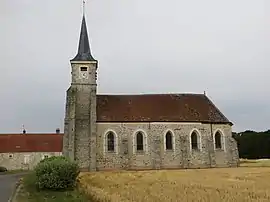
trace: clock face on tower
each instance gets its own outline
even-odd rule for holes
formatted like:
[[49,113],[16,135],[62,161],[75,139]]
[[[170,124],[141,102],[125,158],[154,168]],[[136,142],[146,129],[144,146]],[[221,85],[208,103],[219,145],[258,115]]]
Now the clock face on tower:
[[83,79],[89,78],[88,77],[88,73],[87,69],[88,71],[87,67],[81,67],[81,69],[80,74]]
[[87,78],[87,72],[83,72],[82,74],[82,78]]

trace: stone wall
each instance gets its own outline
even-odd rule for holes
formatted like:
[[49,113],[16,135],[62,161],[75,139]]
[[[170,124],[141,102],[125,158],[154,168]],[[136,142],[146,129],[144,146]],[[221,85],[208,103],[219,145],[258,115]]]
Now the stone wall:
[[[191,168],[226,167],[233,167],[238,165],[238,151],[236,143],[232,136],[231,126],[223,124],[214,124],[188,123],[97,123],[97,170],[120,169],[155,169],[178,168]],[[143,152],[136,153],[136,143],[135,134],[140,131],[144,134],[144,144],[145,148]],[[115,135],[115,152],[107,152],[107,145],[106,134],[111,130]],[[173,150],[167,152],[165,149],[164,139],[167,131],[171,131],[174,137],[173,144]],[[192,150],[190,137],[193,130],[199,135],[199,150]],[[215,149],[214,135],[218,130],[222,136],[221,140],[222,148],[218,149]]]
[[21,169],[26,170],[31,170],[36,166],[38,162],[44,158],[54,156],[59,156],[63,154],[60,152],[46,152],[48,153],[42,152],[22,152],[20,153],[0,153],[0,166],[4,166],[5,167],[9,170],[17,170]]
[[[65,125],[64,129],[63,146],[63,154],[73,160],[77,161],[81,169],[88,170],[95,170],[96,168],[96,109],[96,77],[97,63],[94,61],[80,61],[76,62],[71,62],[72,72],[72,82],[67,92],[66,99]],[[82,71],[81,67],[87,68],[87,71]],[[86,73],[85,77],[82,75]]]

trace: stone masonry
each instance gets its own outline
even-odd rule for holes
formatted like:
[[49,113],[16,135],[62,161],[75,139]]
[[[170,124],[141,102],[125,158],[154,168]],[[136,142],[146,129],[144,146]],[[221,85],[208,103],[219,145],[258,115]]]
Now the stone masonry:
[[15,152],[12,153],[0,153],[0,165],[5,167],[9,170],[32,170],[40,161],[41,160],[47,157],[56,156],[61,156],[62,154],[62,152]]
[[[81,62],[79,63],[72,63],[72,83],[70,88],[68,89],[67,94],[66,111],[65,124],[63,142],[63,154],[78,162],[81,168],[87,170],[96,170],[96,160],[95,155],[96,147],[96,84],[95,73],[98,65],[94,62]],[[87,68],[87,77],[85,80],[80,73],[80,66],[83,66]]]
[[[231,126],[227,125],[212,125],[212,133],[211,132],[211,124],[191,123],[98,123],[97,152],[97,170],[120,169],[158,169],[181,168],[199,168],[222,167],[234,167],[238,166],[238,150],[235,141],[232,137]],[[137,131],[140,131],[144,134],[145,152],[137,154],[134,148],[136,144],[135,136]],[[165,151],[164,147],[165,135],[167,131],[171,131],[174,135],[174,149],[171,151]],[[106,134],[112,131],[115,135],[115,152],[107,152],[107,147]],[[190,135],[195,130],[199,136],[199,145],[200,150],[196,151],[191,149],[191,144]],[[211,134],[214,135],[217,130],[222,134],[222,149],[214,149],[214,139]]]

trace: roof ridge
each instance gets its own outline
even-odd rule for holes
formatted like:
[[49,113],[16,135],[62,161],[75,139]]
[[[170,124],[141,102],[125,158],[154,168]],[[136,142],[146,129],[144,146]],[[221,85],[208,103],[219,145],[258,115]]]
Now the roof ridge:
[[141,93],[141,94],[139,93],[137,94],[96,94],[99,96],[140,96],[155,95],[197,95],[202,96],[200,95],[206,96],[202,93]]

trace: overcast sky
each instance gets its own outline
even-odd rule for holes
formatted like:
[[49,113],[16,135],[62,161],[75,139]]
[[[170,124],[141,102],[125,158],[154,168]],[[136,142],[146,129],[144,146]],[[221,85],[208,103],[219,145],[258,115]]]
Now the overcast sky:
[[[98,93],[177,93],[188,92],[201,93],[205,90],[207,94],[218,107],[234,124],[233,131],[242,131],[247,129],[264,130],[270,128],[270,56],[270,0],[229,0],[223,1],[209,0],[89,0],[86,5],[86,17],[92,52],[95,58],[99,60],[98,81]],[[11,0],[0,0],[0,59],[1,63],[0,84],[0,133],[9,132],[20,132],[23,123],[28,132],[54,132],[58,126],[63,130],[66,90],[70,84],[70,60],[76,55],[82,14],[82,0]]]

